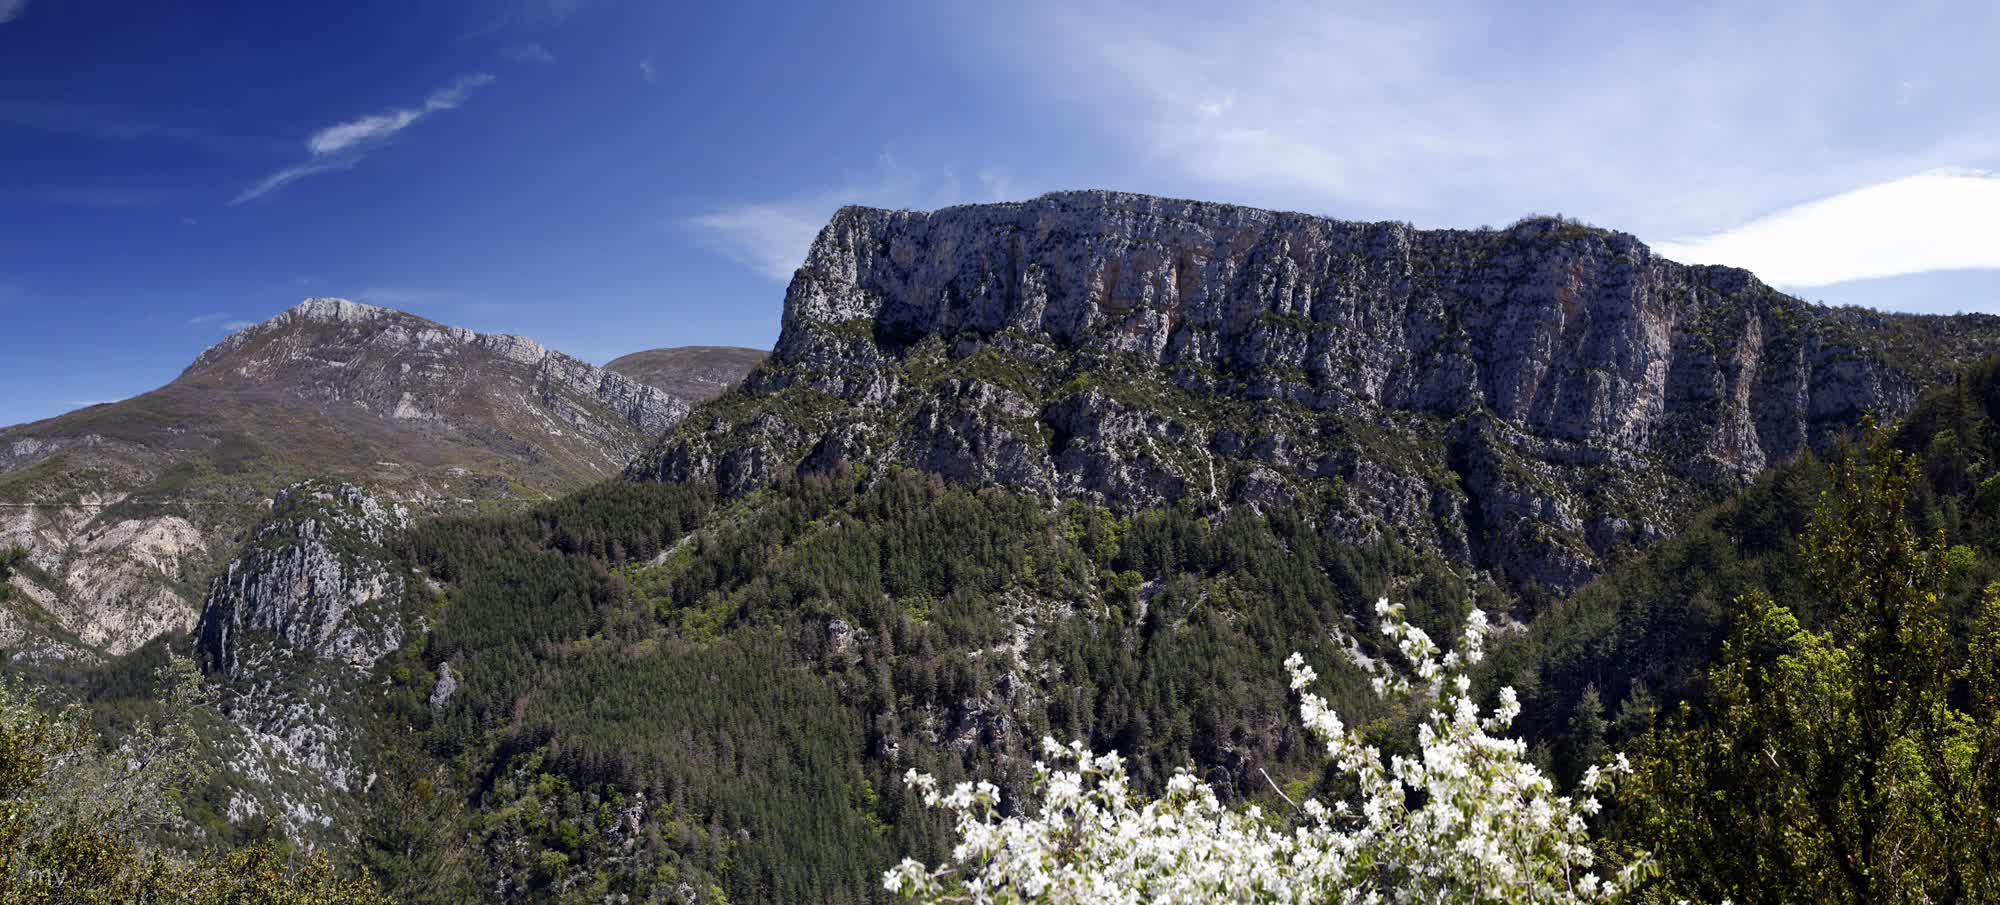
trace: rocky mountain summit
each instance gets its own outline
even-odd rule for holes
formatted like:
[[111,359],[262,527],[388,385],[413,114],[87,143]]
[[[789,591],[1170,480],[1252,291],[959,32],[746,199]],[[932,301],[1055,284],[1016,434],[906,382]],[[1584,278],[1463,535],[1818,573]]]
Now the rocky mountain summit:
[[606,364],[604,369],[693,402],[706,401],[738,385],[748,373],[768,357],[769,351],[737,347],[689,346],[648,350],[619,357]]
[[739,393],[704,408],[631,468],[633,476],[671,481],[710,476],[739,493],[782,475],[856,465],[904,464],[947,476],[1133,508],[1178,503],[1223,507],[1315,498],[1333,526],[1357,539],[1396,537],[1518,586],[1577,587],[1618,554],[1673,532],[1693,510],[1773,464],[1844,435],[1869,411],[1893,419],[1956,368],[2000,347],[2000,317],[1895,315],[1813,305],[1770,288],[1742,269],[1682,265],[1659,257],[1632,236],[1553,218],[1530,218],[1503,230],[1432,230],[1108,192],[1080,192],[926,212],[845,208],[822,230],[788,289],[778,348]]
[[596,476],[623,467],[637,439],[648,439],[675,423],[689,409],[688,401],[580,361],[520,336],[483,334],[437,324],[400,312],[338,299],[310,299],[273,319],[235,334],[203,353],[175,384],[226,393],[247,385],[263,392],[275,387],[302,402],[358,409],[384,421],[412,423],[428,433],[532,463]]
[[177,379],[152,393],[0,432],[0,545],[26,546],[33,560],[14,581],[28,603],[0,613],[0,646],[24,650],[121,653],[161,633],[192,628],[206,584],[276,490],[306,478],[350,481],[428,511],[478,505],[486,501],[547,498],[618,473],[646,444],[683,418],[691,402],[516,336],[478,334],[400,312],[338,299],[310,299],[274,318],[233,334],[205,352]]

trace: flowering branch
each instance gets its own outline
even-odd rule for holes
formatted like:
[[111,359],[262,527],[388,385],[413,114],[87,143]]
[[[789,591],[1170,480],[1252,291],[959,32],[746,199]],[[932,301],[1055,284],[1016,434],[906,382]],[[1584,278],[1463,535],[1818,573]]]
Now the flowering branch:
[[1499,707],[1484,716],[1471,696],[1468,669],[1484,658],[1485,614],[1473,611],[1456,651],[1445,653],[1395,605],[1378,601],[1381,634],[1409,663],[1408,672],[1379,671],[1372,684],[1378,697],[1424,697],[1429,709],[1417,728],[1419,754],[1383,758],[1310,689],[1319,677],[1296,652],[1285,662],[1308,731],[1324,743],[1329,757],[1359,788],[1353,800],[1293,802],[1299,816],[1289,828],[1275,827],[1257,807],[1232,812],[1185,767],[1170,779],[1164,797],[1148,803],[1132,792],[1120,757],[1044,739],[1046,761],[1037,763],[1033,788],[1037,801],[1022,816],[998,817],[999,790],[990,783],[964,783],[941,793],[934,778],[912,770],[906,779],[928,805],[957,814],[958,841],[948,866],[933,869],[909,858],[884,875],[886,889],[921,901],[1040,902],[1599,902],[1620,899],[1647,867],[1643,859],[1607,876],[1597,872],[1586,819],[1600,810],[1595,795],[1631,767],[1621,754],[1609,767],[1589,769],[1577,799],[1557,795],[1551,781],[1525,759],[1525,743],[1501,737],[1521,710],[1513,689],[1501,689]]

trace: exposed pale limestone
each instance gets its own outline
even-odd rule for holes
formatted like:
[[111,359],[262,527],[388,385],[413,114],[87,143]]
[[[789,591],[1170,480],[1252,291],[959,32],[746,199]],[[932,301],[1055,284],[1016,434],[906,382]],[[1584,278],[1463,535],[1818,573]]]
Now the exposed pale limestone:
[[443,707],[457,691],[459,684],[452,671],[450,664],[446,662],[439,665],[438,678],[428,698],[428,704],[434,710]]
[[223,690],[222,710],[237,732],[223,742],[238,786],[232,790],[228,816],[236,822],[267,814],[283,825],[291,839],[304,842],[350,831],[337,822],[376,774],[356,748],[353,718],[377,660],[399,648],[412,629],[404,594],[408,579],[382,545],[411,522],[405,507],[385,503],[354,486],[307,483],[289,487],[274,499],[271,514],[255,529],[243,552],[212,585],[196,635],[202,658]]
[[190,629],[200,613],[202,589],[257,515],[256,502],[278,483],[318,472],[351,476],[408,500],[459,501],[553,494],[614,474],[690,409],[687,401],[516,336],[491,335],[440,325],[409,314],[340,299],[317,298],[229,336],[208,350],[172,384],[142,397],[0,432],[0,543],[26,546],[54,598],[43,610],[58,623],[51,630],[86,656],[125,653],[164,631]]
[[[163,632],[191,629],[195,613],[178,588],[184,580],[213,561],[207,535],[185,518],[175,514],[120,518],[112,514],[123,495],[89,495],[73,504],[13,505],[0,510],[0,546],[20,546],[29,551],[29,562],[52,587],[17,575],[16,583],[42,613],[57,620],[57,627],[91,648],[114,655],[128,652]],[[0,648],[13,645],[0,639]]]
[[404,582],[385,565],[386,556],[377,559],[355,551],[378,552],[388,533],[406,527],[411,517],[402,506],[387,506],[350,484],[327,487],[309,484],[290,487],[274,500],[274,516],[254,532],[243,556],[231,562],[210,591],[200,621],[199,644],[211,664],[236,679],[263,660],[301,654],[363,670],[400,645],[404,634],[400,619],[383,616],[400,605]]
[[[446,327],[397,311],[335,298],[312,298],[266,322],[233,334],[203,353],[189,370],[192,375],[224,364],[238,375],[263,380],[285,375],[287,381],[333,401],[346,401],[390,417],[409,420],[442,420],[446,411],[468,404],[463,398],[506,392],[521,408],[549,410],[571,428],[603,444],[622,445],[581,403],[606,406],[649,439],[678,421],[690,407],[684,400],[552,350],[532,339]],[[487,356],[528,369],[503,373],[475,370]],[[627,439],[612,464],[619,467],[637,448]],[[355,368],[357,362],[392,358],[397,366]],[[331,338],[309,328],[316,326],[349,332]]]
[[1745,271],[1668,262],[1631,236],[1544,217],[1501,230],[1439,231],[1108,192],[1080,192],[926,212],[844,208],[820,233],[788,288],[782,333],[772,358],[745,386],[774,402],[757,416],[684,427],[631,471],[668,481],[710,476],[737,493],[784,473],[894,461],[955,478],[1139,508],[1192,498],[1220,505],[1274,505],[1309,483],[1338,478],[1345,496],[1326,517],[1357,538],[1393,531],[1514,582],[1570,588],[1594,575],[1617,549],[1670,534],[1692,510],[1772,464],[1843,435],[1869,410],[1891,419],[1956,368],[2000,346],[2000,318],[1907,316],[1816,306],[1772,290]]

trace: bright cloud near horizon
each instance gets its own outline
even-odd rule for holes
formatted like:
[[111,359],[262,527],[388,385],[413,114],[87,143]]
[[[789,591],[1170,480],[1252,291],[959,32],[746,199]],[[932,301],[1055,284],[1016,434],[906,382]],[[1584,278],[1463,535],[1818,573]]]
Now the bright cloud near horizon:
[[579,0],[443,0],[389,5],[179,3],[170,17],[108,17],[87,3],[0,0],[0,209],[19,229],[0,233],[0,298],[11,332],[0,348],[0,424],[58,413],[64,401],[128,396],[169,380],[229,322],[263,319],[298,302],[305,273],[315,295],[371,296],[448,324],[528,336],[593,361],[675,344],[768,346],[776,337],[784,286],[829,216],[843,204],[917,208],[1020,198],[1050,190],[1106,188],[1433,227],[1501,226],[1527,214],[1561,214],[1635,234],[1672,259],[1748,267],[1770,283],[1820,300],[1908,311],[1999,311],[2000,107],[1984,88],[2000,82],[2000,5],[1964,0],[1888,5],[1860,0],[1622,4],[1424,0],[1385,5],[1298,0],[1025,0],[1010,4],[799,4],[783,10],[722,5],[693,18],[670,5]]
[[1692,239],[1654,243],[1655,252],[1686,263],[1721,264],[1751,269],[1767,282],[1780,287],[1815,288],[1851,281],[1938,271],[2000,268],[2000,175],[1982,171],[1937,170],[1862,188],[1784,209],[1732,228]]
[[835,210],[850,204],[909,209],[932,209],[970,201],[1009,201],[1010,182],[1005,171],[988,167],[978,172],[979,194],[970,195],[953,171],[922,172],[887,152],[879,154],[872,171],[849,175],[839,187],[786,199],[735,204],[684,218],[674,225],[693,230],[710,247],[775,281],[788,281],[802,262],[805,251]]
[[[1358,8],[1282,0],[1240,5],[1036,2],[964,15],[955,25],[988,46],[980,64],[1097,129],[1053,130],[1067,142],[1090,141],[1126,158],[1089,181],[1032,179],[1047,188],[1111,187],[1303,210],[1348,219],[1399,219],[1434,226],[1500,224],[1533,213],[1561,213],[1637,234],[1671,257],[1751,268],[1776,285],[1809,289],[1877,278],[2000,267],[2000,245],[1986,241],[2000,212],[2000,109],[1968,103],[1967,87],[1999,79],[2000,12],[1973,4],[1866,5],[1781,2],[1754,13],[1719,4],[1656,10],[1550,8],[1545,16],[1469,1]],[[741,200],[689,219],[708,230],[707,243],[775,280],[787,278],[817,226],[850,191],[823,186]],[[869,204],[908,207],[907,193],[887,192]],[[969,190],[944,203],[985,200]]]

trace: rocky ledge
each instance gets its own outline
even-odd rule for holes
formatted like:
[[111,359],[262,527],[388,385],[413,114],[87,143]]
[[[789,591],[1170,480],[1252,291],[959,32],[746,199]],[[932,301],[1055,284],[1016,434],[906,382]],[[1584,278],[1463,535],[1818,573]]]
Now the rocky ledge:
[[272,501],[272,510],[209,592],[196,634],[202,661],[222,690],[221,708],[231,731],[217,743],[227,769],[221,780],[229,790],[226,816],[234,823],[270,818],[293,840],[307,844],[352,832],[342,818],[355,810],[354,795],[366,791],[376,778],[363,729],[369,678],[378,660],[398,649],[418,627],[408,593],[410,580],[383,545],[411,522],[402,507],[385,504],[353,485],[308,483],[288,487]]
[[631,469],[636,477],[670,480],[713,478],[736,493],[783,474],[857,464],[905,464],[953,477],[1121,506],[1288,504],[1310,499],[1340,531],[1415,541],[1514,584],[1570,588],[1596,574],[1611,557],[1674,531],[1693,510],[1780,460],[1834,441],[1870,412],[1897,417],[1927,388],[2000,344],[2000,318],[1910,316],[1817,306],[1773,290],[1742,269],[1682,265],[1657,256],[1633,236],[1554,218],[1530,218],[1503,230],[1433,230],[1109,192],[1080,192],[926,212],[844,208],[820,233],[788,288],[781,338],[772,358],[737,392],[698,412]]

